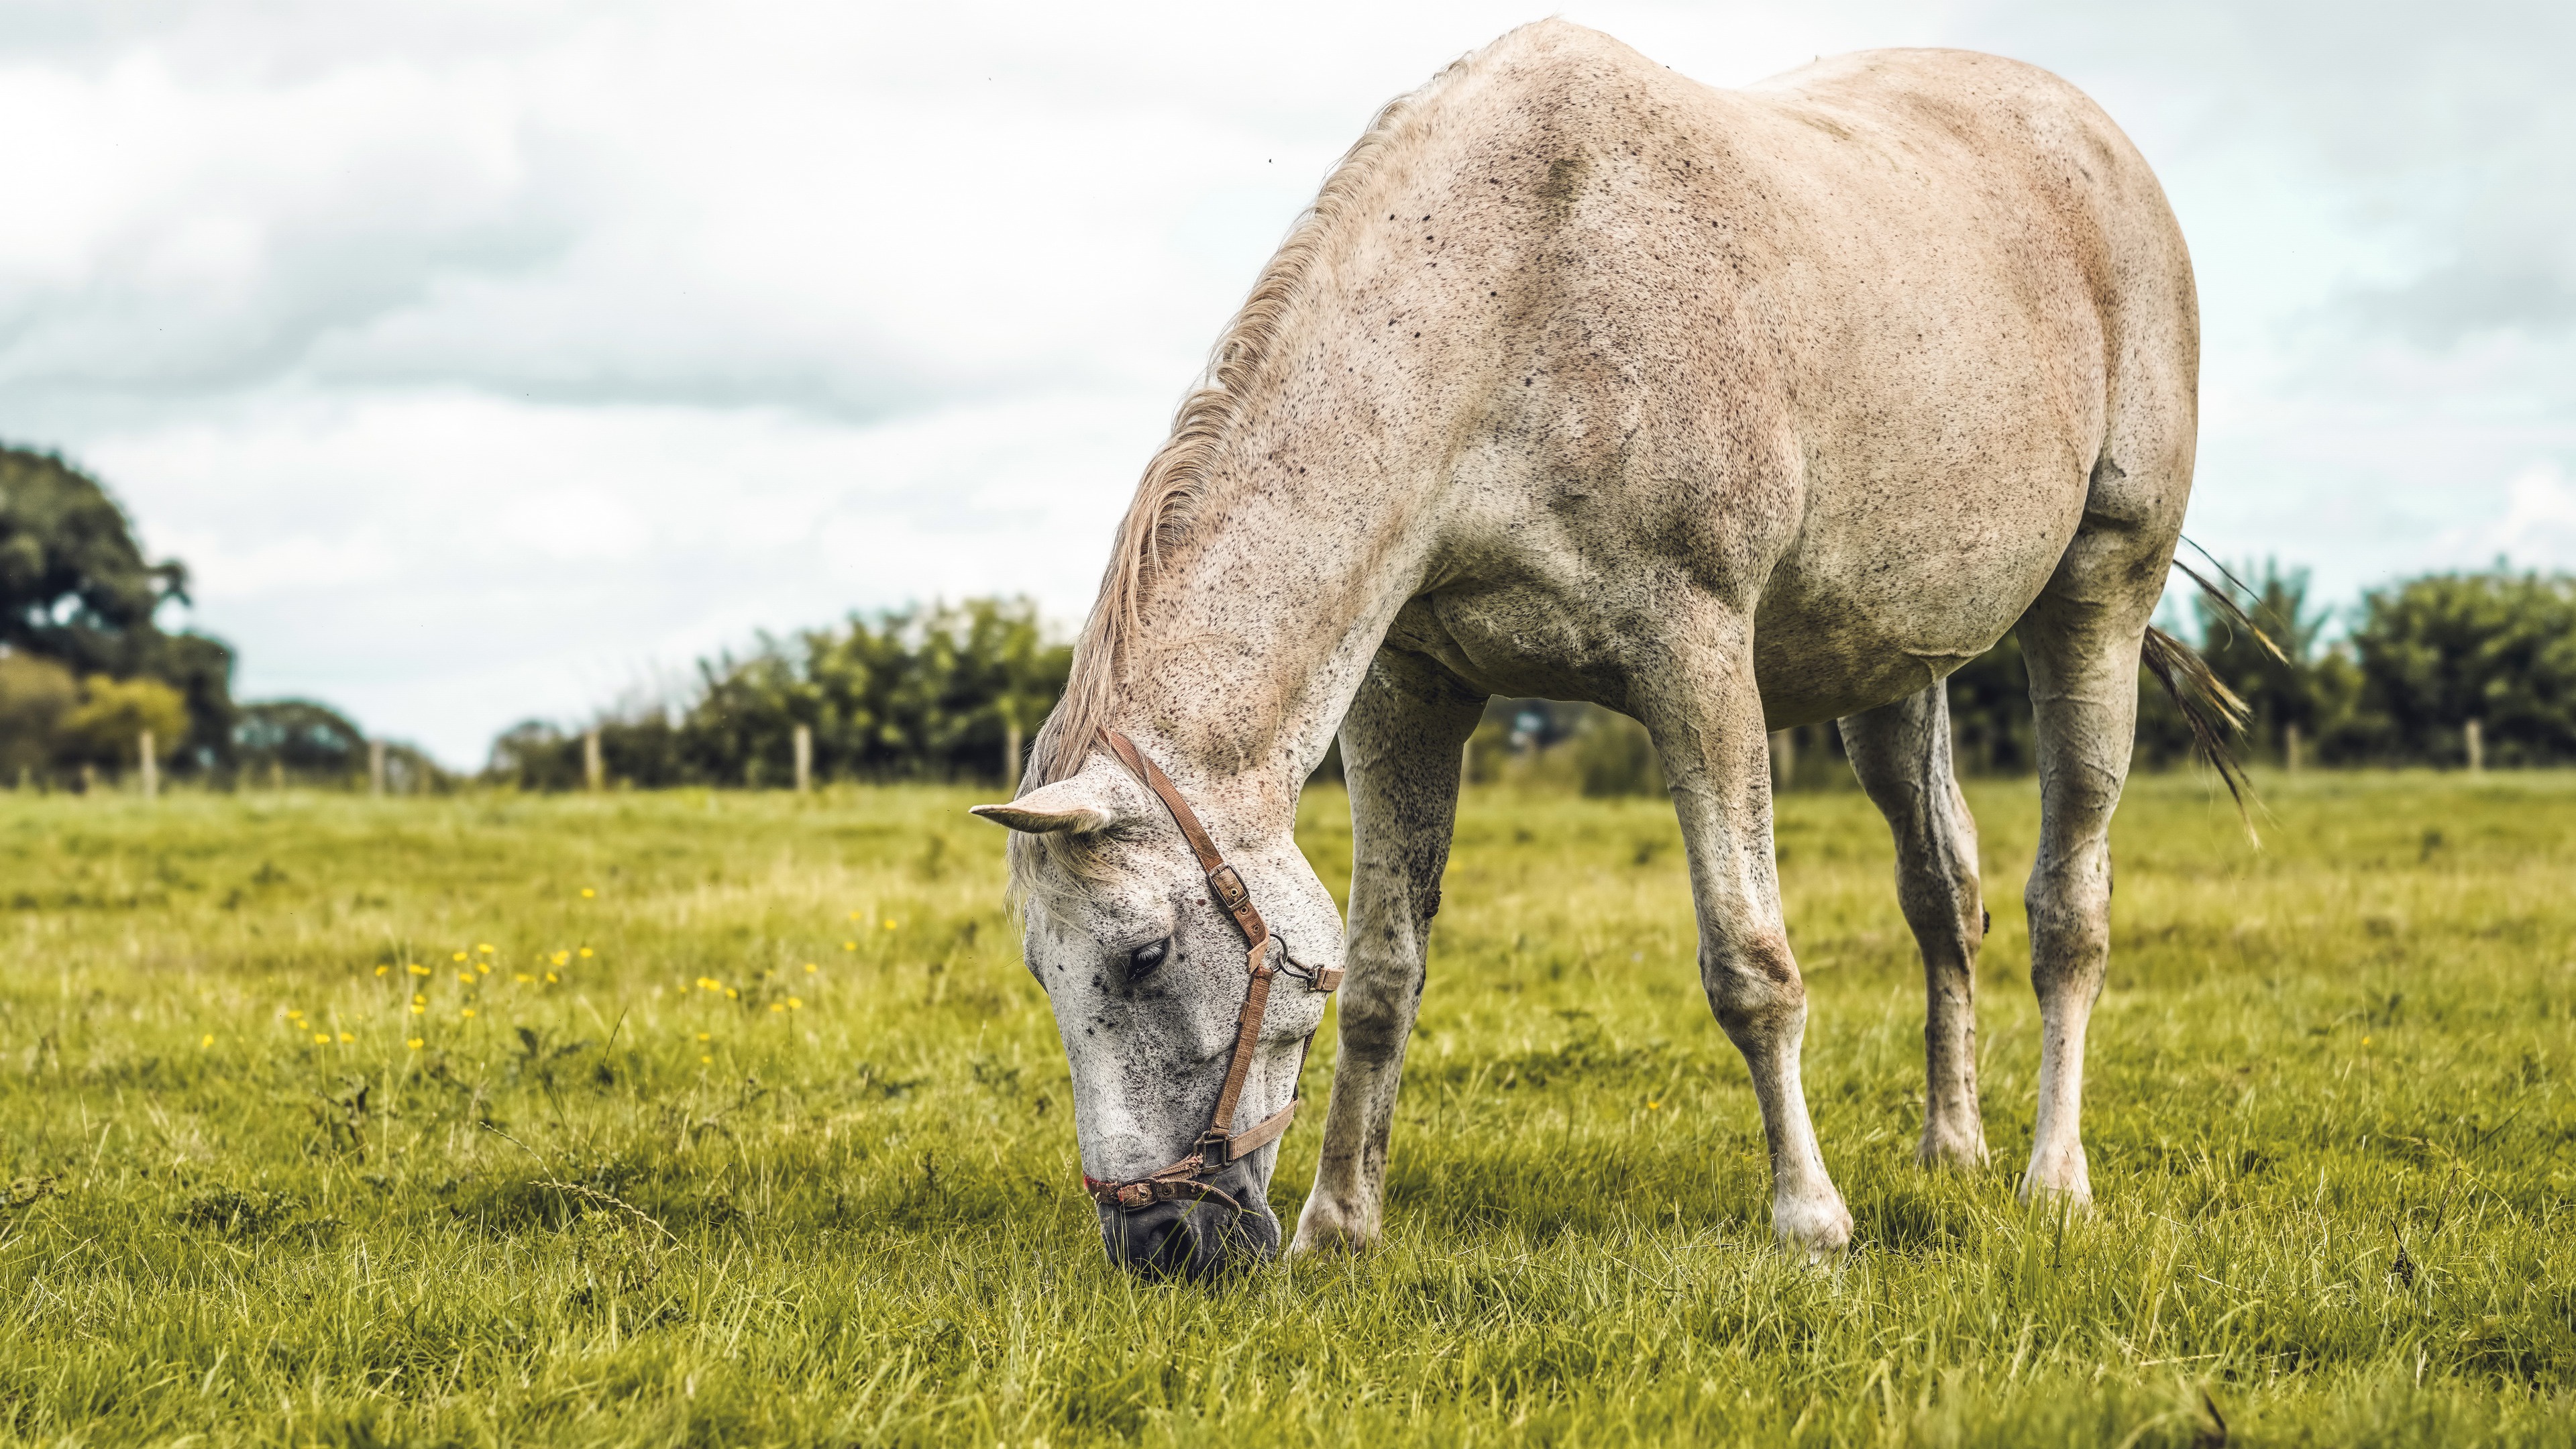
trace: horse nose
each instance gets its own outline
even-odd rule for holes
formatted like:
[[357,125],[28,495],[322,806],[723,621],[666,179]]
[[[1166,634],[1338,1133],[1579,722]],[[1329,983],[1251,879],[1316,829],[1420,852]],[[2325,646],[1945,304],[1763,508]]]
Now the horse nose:
[[1267,1211],[1238,1212],[1218,1201],[1157,1203],[1138,1210],[1101,1209],[1101,1222],[1106,1250],[1113,1262],[1149,1277],[1205,1282],[1234,1267],[1267,1258],[1276,1253],[1280,1226]]

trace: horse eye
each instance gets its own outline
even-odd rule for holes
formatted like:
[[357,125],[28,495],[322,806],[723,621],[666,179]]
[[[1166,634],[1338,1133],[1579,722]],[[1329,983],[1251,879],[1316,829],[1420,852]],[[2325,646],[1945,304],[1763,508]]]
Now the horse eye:
[[1139,974],[1149,972],[1161,965],[1168,955],[1169,944],[1167,939],[1153,942],[1135,949],[1130,953],[1129,962],[1132,971]]

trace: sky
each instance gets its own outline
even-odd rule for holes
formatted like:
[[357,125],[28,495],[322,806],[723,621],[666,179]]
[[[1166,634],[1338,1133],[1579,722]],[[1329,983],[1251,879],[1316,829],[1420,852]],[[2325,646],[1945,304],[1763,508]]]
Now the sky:
[[[702,658],[865,610],[942,597],[1025,593],[1068,629],[1088,607],[1118,514],[1217,332],[1324,173],[1381,102],[1540,10],[1488,3],[1229,5],[793,3],[11,0],[0,21],[0,188],[18,199],[0,238],[0,440],[63,450],[127,504],[151,553],[185,560],[195,583],[184,621],[236,646],[238,697],[320,697],[367,728],[472,767],[501,728],[674,697]],[[2044,64],[2093,94],[2157,167],[2194,252],[2205,334],[2200,467],[2187,533],[2220,557],[2306,567],[2329,602],[2426,569],[2576,566],[2576,85],[2576,6],[2536,3],[1634,3],[1559,9],[1706,83],[1740,85],[1829,54],[1882,45],[1962,45]]]

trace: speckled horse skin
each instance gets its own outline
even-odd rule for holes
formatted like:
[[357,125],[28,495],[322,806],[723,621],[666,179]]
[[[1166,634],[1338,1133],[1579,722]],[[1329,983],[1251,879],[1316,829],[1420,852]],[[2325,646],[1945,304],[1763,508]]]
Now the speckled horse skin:
[[[2186,247],[2157,181],[2130,142],[2083,94],[2032,66],[1970,52],[1903,49],[1831,58],[1738,92],[1701,86],[1603,35],[1553,20],[1513,31],[1389,106],[1328,180],[1228,331],[1127,514],[1064,701],[1037,741],[1021,798],[977,812],[1010,827],[1029,966],[1050,997],[1070,1059],[1084,1172],[1118,1180],[1169,1162],[1205,1124],[1243,993],[1243,950],[1158,804],[1095,743],[1103,726],[1124,730],[1177,780],[1299,958],[1348,968],[1319,1166],[1292,1248],[1325,1250],[1374,1240],[1400,1069],[1420,997],[1467,739],[1489,694],[1593,701],[1641,720],[1659,752],[1686,841],[1707,999],[1749,1065],[1768,1139],[1779,1239],[1813,1255],[1842,1248],[1852,1228],[1806,1112],[1799,1066],[1806,1002],[1778,897],[1765,732],[1834,718],[1897,843],[1899,896],[1927,965],[1925,1163],[1981,1164],[1971,991],[1984,928],[1974,825],[1952,775],[1944,676],[2015,629],[2029,661],[2043,822],[2026,901],[2044,1036],[2026,1195],[2090,1198],[2078,1117],[2086,1022],[2106,971],[2110,822],[2130,760],[2142,636],[2167,574],[2190,487],[2196,429],[2197,305]],[[1114,1256],[1187,1270],[1276,1248],[1280,1228],[1174,1202],[1134,1221],[1103,1211]],[[1294,801],[1338,729],[1356,829],[1348,930],[1292,839]],[[1286,1104],[1324,998],[1292,991],[1276,1000],[1240,1120]],[[1233,1196],[1263,1202],[1276,1146],[1227,1168]]]

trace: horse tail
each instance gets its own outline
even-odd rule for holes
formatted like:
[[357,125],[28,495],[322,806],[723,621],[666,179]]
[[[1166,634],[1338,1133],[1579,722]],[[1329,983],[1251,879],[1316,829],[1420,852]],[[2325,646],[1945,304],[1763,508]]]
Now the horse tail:
[[[2233,747],[2233,738],[2242,735],[2252,713],[2249,704],[2220,678],[2194,648],[2151,624],[2142,642],[2142,663],[2172,699],[2194,739],[2197,751],[2210,763],[2228,789],[2250,840],[2260,844],[2251,813],[2253,787]],[[2174,565],[2193,580],[2229,622],[2248,631],[2275,658],[2286,658],[2230,595],[2193,569],[2177,560]]]

